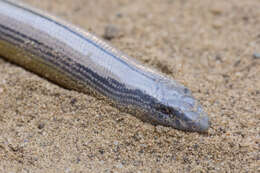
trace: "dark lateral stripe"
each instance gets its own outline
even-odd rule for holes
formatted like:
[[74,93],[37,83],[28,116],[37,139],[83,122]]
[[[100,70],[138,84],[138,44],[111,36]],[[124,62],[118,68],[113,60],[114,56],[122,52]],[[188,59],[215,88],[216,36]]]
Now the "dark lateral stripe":
[[[28,37],[28,36],[0,24],[0,28],[2,28],[2,31],[6,30],[13,33],[15,36],[9,34],[8,37],[14,39],[20,43],[24,43],[24,39],[27,39],[37,44],[37,49],[33,46],[33,51],[27,48],[31,53],[37,56],[40,54],[45,57],[44,60],[48,60],[49,62],[70,73],[73,73],[74,77],[81,80],[85,81],[87,85],[90,85],[91,87],[108,96],[113,97],[126,103],[130,103],[136,105],[140,105],[140,103],[147,106],[153,102],[155,102],[155,100],[141,91],[136,89],[135,90],[127,89],[124,85],[113,79],[109,78],[105,78],[99,75],[88,68],[74,61],[70,58],[63,54],[59,52],[61,57],[65,57],[60,61],[60,57],[52,53],[53,49],[42,43],[37,40]],[[39,49],[38,45],[39,46],[44,48],[43,49]],[[70,63],[68,62],[73,62],[74,66]],[[69,70],[72,68],[74,70]],[[16,37],[19,36],[20,38]]]
[[[132,70],[137,72],[140,73],[137,69],[131,66],[121,59],[114,54],[103,48],[94,42],[90,39],[86,38],[84,35],[77,32],[76,32],[70,28],[65,25],[54,20],[46,16],[40,14],[17,4],[13,3],[12,2],[3,0],[4,1],[8,4],[24,10],[35,15],[40,17],[50,22],[54,23],[59,26],[63,28],[69,32],[74,33],[72,34],[76,35],[82,39],[86,41],[90,44],[94,46],[102,51],[106,54],[110,55],[111,56],[122,63],[126,65]],[[141,74],[145,75],[148,78],[152,80],[154,80],[154,79],[144,73]],[[107,45],[110,47],[112,46]]]

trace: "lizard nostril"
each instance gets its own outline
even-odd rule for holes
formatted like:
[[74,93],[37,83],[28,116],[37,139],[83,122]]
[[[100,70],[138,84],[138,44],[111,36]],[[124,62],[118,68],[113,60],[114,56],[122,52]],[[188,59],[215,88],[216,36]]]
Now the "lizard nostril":
[[190,94],[191,93],[189,89],[188,88],[184,88],[184,90],[183,90],[185,94]]

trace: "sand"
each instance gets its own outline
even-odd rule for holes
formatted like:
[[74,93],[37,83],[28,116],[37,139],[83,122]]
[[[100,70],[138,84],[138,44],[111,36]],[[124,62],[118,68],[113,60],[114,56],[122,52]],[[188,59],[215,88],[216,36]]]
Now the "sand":
[[145,64],[162,72],[182,83],[192,90],[194,96],[200,101],[211,120],[211,126],[207,134],[191,133],[145,123],[131,115],[122,112],[95,98],[85,94],[67,90],[17,66],[0,59],[0,172],[150,172],[260,172],[260,58],[252,55],[260,52],[260,4],[258,0],[220,0],[216,1],[208,0],[197,1],[193,0],[115,0],[111,1],[101,0],[76,0],[72,1],[56,0],[24,0],[29,4],[73,23],[102,37],[107,27],[113,26],[119,34],[112,33],[112,38],[108,42]]

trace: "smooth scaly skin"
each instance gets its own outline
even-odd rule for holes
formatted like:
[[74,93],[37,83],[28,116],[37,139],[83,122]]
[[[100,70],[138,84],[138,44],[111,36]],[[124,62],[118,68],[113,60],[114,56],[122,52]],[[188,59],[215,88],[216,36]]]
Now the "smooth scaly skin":
[[76,27],[33,9],[20,4],[4,0],[0,0],[0,53],[4,58],[20,65],[46,78],[67,88],[91,94],[99,97],[103,97],[114,105],[146,121],[171,127],[183,130],[203,132],[208,130],[209,125],[209,120],[207,114],[203,112],[200,104],[192,96],[189,90],[175,81],[143,66],[107,44],[95,36]]

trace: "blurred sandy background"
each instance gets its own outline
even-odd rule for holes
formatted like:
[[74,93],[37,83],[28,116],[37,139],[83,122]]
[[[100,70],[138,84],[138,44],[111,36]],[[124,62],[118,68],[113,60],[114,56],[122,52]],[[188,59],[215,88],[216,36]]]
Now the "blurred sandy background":
[[171,76],[192,90],[195,97],[200,100],[211,119],[212,126],[207,134],[189,133],[165,127],[151,125],[143,122],[131,115],[123,113],[103,102],[85,94],[67,90],[12,64],[0,59],[0,172],[150,172],[256,172],[260,170],[260,58],[254,57],[253,53],[260,53],[260,0],[220,0],[216,1],[208,0],[109,0],[23,0],[34,6],[73,23],[103,38],[105,28],[116,28],[119,34],[109,42],[119,49],[134,57],[143,63]]

